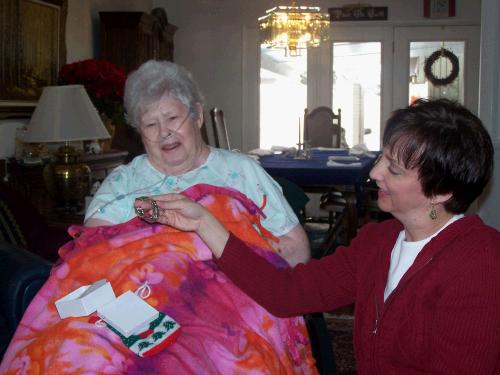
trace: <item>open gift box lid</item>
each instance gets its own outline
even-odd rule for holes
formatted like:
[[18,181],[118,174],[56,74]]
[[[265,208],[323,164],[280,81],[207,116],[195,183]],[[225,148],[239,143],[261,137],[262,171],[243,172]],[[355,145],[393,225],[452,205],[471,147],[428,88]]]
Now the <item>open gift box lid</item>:
[[90,285],[84,285],[63,297],[55,302],[56,307],[61,319],[69,317],[76,317],[87,316],[95,312],[95,311],[116,299],[116,297],[110,283],[105,279],[101,279]]

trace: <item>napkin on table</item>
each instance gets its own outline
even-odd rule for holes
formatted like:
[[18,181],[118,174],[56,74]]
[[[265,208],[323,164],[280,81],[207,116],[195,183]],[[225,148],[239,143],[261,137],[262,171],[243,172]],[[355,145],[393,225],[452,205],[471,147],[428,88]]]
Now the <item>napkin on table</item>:
[[348,168],[355,167],[360,167],[362,166],[361,162],[352,162],[346,163],[338,162],[334,160],[328,160],[325,164],[329,167],[350,167]]
[[249,151],[248,150],[248,155],[254,155],[259,156],[270,155],[274,153],[270,150],[266,149],[257,148]]
[[356,145],[349,149],[349,155],[364,156],[368,157],[373,158],[377,157],[377,153],[372,152],[368,150],[367,146],[363,143]]
[[350,163],[351,162],[356,162],[360,160],[358,156],[352,155],[332,155],[328,157],[328,160],[337,161],[341,161]]

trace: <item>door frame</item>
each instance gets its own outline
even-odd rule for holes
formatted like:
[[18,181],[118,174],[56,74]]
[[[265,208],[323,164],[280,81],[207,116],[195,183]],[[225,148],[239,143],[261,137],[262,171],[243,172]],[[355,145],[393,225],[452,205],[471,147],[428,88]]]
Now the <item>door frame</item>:
[[[464,59],[465,65],[459,68],[464,69],[464,105],[475,113],[478,113],[479,83],[479,58],[480,36],[480,26],[456,26],[398,26],[394,27],[394,60],[402,63],[394,64],[393,93],[392,104],[393,108],[400,108],[408,105],[409,87],[408,83],[409,75],[409,50],[410,42],[427,41],[464,41]],[[475,55],[476,61],[473,60]]]

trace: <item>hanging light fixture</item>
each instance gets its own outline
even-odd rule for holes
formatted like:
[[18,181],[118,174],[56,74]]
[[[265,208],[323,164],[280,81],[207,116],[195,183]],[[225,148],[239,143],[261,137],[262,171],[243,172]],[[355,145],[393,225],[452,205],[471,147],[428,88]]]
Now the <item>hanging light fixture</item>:
[[259,27],[261,39],[261,43],[271,47],[285,49],[285,55],[296,56],[301,54],[299,50],[317,46],[328,38],[328,32],[330,21],[328,14],[321,13],[319,7],[301,6],[296,6],[294,1],[291,6],[278,6],[266,11],[266,15],[259,18]]

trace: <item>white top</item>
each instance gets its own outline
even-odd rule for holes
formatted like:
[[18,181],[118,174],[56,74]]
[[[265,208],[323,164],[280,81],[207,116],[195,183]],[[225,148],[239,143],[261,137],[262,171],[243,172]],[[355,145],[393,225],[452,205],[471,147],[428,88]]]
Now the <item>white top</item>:
[[182,175],[174,176],[163,174],[153,167],[145,154],[135,157],[129,164],[120,166],[114,169],[102,183],[87,210],[85,220],[91,217],[108,221],[115,224],[125,222],[137,216],[132,206],[136,197],[181,192],[192,186],[200,183],[233,188],[244,194],[258,206],[262,208],[264,195],[266,196],[266,205],[263,210],[266,218],[261,220],[262,225],[276,236],[284,235],[299,223],[298,219],[283,195],[280,185],[270,177],[264,169],[254,160],[247,155],[211,147],[207,160],[200,166]]
[[405,240],[405,230],[401,231],[397,239],[391,254],[391,258],[390,265],[386,287],[384,293],[384,302],[397,286],[404,275],[411,266],[419,253],[428,242],[450,224],[464,216],[463,213],[459,215],[455,215],[442,227],[436,232],[427,238],[417,241],[410,242]]

